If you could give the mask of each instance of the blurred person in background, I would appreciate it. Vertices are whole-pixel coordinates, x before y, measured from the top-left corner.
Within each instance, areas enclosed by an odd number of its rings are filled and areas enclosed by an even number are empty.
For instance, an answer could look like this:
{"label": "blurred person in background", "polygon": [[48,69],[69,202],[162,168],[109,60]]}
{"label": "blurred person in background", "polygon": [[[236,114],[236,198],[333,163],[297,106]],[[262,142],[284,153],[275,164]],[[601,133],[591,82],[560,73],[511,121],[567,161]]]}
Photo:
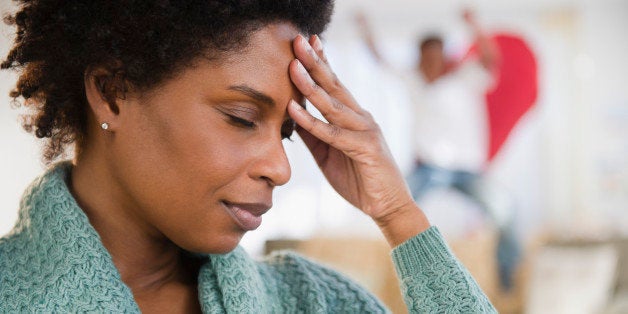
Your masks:
{"label": "blurred person in background", "polygon": [[449,59],[445,53],[444,41],[441,36],[433,34],[421,38],[418,43],[418,58],[415,67],[409,71],[396,69],[384,58],[377,45],[371,28],[365,15],[360,12],[355,16],[364,40],[375,60],[387,70],[391,70],[405,81],[414,104],[413,139],[415,166],[407,178],[413,197],[419,203],[432,191],[447,188],[456,190],[475,202],[497,226],[499,234],[497,254],[501,286],[507,291],[512,285],[512,275],[520,255],[519,244],[513,229],[515,205],[507,196],[495,195],[502,192],[482,177],[489,160],[489,128],[486,99],[486,92],[494,86],[499,75],[500,48],[480,26],[472,12],[466,9],[463,14],[464,21],[473,34],[475,45],[472,53],[467,53],[461,60]]}
{"label": "blurred person in background", "polygon": [[[296,1],[21,1],[19,10],[7,19],[17,27],[15,42],[1,66],[20,73],[12,96],[30,110],[23,126],[45,141],[44,159],[50,166],[24,193],[16,226],[0,240],[0,313],[38,312],[305,313],[384,313],[388,311],[371,293],[334,271],[291,253],[279,253],[262,261],[255,261],[238,245],[243,235],[260,227],[263,215],[271,208],[273,190],[289,181],[291,171],[283,145],[296,129],[326,177],[340,195],[371,218],[389,242],[407,307],[411,313],[495,313],[494,308],[470,275],[449,250],[438,230],[430,225],[422,210],[418,207],[388,149],[377,123],[357,102],[332,72],[317,34],[324,31],[332,15],[333,1],[308,0]],[[304,107],[307,98],[329,122],[314,118]],[[73,159],[52,164],[72,147]]]}

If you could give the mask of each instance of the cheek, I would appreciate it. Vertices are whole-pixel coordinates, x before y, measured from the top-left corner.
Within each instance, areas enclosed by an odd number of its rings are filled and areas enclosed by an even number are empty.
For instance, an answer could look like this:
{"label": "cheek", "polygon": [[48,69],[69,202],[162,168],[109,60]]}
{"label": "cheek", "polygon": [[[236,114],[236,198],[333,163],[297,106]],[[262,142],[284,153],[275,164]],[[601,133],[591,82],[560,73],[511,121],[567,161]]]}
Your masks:
{"label": "cheek", "polygon": [[121,137],[120,151],[116,154],[120,159],[113,162],[121,186],[134,204],[138,215],[176,244],[191,251],[220,252],[230,251],[239,241],[242,234],[218,202],[225,197],[225,191],[237,190],[237,185],[246,174],[246,165],[251,152],[243,151],[242,138],[237,138],[240,133],[236,132],[218,116],[204,110],[194,112],[166,114],[148,114],[134,124],[134,129],[126,130],[129,134]]}
{"label": "cheek", "polygon": [[208,188],[212,186],[220,186],[227,183],[240,173],[243,161],[242,155],[237,153],[241,147],[240,143],[226,127],[225,122],[213,115],[198,115],[187,119],[182,123],[171,124],[159,132],[158,139],[159,153],[168,165],[162,169],[174,177],[178,177],[183,181],[178,184],[198,186],[203,185],[199,188]]}
{"label": "cheek", "polygon": [[224,128],[225,122],[205,110],[197,110],[188,114],[151,112],[137,122],[135,129],[130,131],[133,135],[126,136],[124,161],[115,163],[124,165],[119,172],[123,184],[139,207],[145,217],[160,228],[168,228],[167,224],[176,224],[183,228],[198,220],[207,222],[213,213],[210,209],[217,201],[222,187],[231,184],[243,173],[244,156],[239,150],[238,140],[233,138],[233,133]]}
{"label": "cheek", "polygon": [[163,122],[156,131],[150,145],[151,156],[156,162],[157,166],[151,170],[168,189],[174,200],[189,201],[191,197],[195,199],[213,194],[220,187],[228,183],[238,175],[240,162],[237,153],[237,145],[233,145],[229,138],[229,134],[220,126],[222,121],[206,115],[189,115],[177,120],[171,120]]}
{"label": "cheek", "polygon": [[[162,135],[161,150],[168,165],[162,169],[161,180],[165,181],[163,187],[153,191],[152,201],[159,214],[154,223],[168,238],[179,246],[191,251],[204,252],[227,252],[232,250],[239,242],[243,234],[236,226],[219,201],[227,197],[242,180],[246,173],[247,154],[243,153],[241,141],[237,140],[230,131],[218,126],[224,125],[224,121],[211,121],[211,124],[192,124],[174,128]],[[200,125],[207,125],[207,127],[193,127]]]}

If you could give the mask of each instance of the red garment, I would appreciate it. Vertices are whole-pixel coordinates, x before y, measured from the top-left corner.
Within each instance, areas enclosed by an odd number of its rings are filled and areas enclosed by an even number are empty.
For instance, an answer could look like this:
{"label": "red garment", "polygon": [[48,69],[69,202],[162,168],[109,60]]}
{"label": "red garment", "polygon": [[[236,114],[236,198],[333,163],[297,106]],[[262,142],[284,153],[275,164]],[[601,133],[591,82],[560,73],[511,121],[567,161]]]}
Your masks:
{"label": "red garment", "polygon": [[[538,90],[537,67],[536,59],[532,51],[524,40],[516,35],[506,34],[496,34],[490,38],[496,43],[500,54],[495,68],[496,82],[493,88],[486,93],[486,99],[489,128],[489,140],[487,162],[491,161],[498,153],[516,124],[519,120],[534,104],[537,98]],[[473,55],[477,49],[475,45],[468,51],[467,56]]]}

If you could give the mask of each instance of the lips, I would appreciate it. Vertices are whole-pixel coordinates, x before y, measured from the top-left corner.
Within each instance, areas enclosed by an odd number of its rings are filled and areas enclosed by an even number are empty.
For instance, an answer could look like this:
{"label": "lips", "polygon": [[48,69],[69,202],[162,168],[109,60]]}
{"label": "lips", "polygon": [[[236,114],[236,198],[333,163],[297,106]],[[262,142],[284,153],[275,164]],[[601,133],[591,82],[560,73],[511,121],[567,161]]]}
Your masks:
{"label": "lips", "polygon": [[270,209],[272,205],[261,203],[234,203],[226,201],[221,201],[222,205],[226,208],[226,210],[239,226],[243,229],[247,231],[251,231],[257,229],[261,225],[262,221],[262,215]]}

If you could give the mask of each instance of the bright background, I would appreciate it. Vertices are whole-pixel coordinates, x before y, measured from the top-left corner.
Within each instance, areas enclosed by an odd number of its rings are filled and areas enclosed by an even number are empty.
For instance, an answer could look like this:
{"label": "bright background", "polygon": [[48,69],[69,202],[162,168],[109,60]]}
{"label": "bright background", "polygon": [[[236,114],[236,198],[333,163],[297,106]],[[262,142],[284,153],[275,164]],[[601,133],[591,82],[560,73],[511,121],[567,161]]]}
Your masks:
{"label": "bright background", "polygon": [[[418,35],[438,30],[446,39],[446,51],[453,56],[461,54],[472,39],[460,17],[462,7],[468,6],[474,9],[480,23],[489,31],[511,31],[526,38],[538,56],[540,93],[537,106],[522,119],[489,170],[488,177],[518,204],[516,231],[523,243],[527,243],[541,236],[564,241],[576,239],[590,241],[628,237],[628,86],[625,79],[628,69],[628,1],[622,0],[486,0],[482,1],[338,0],[332,25],[325,35],[326,48],[333,67],[363,106],[371,111],[378,121],[402,170],[409,171],[412,159],[409,141],[411,99],[399,80],[378,68],[360,38],[353,16],[358,9],[364,11],[374,28],[379,47],[389,61],[399,68],[411,66],[416,57],[415,44]],[[298,139],[285,145],[293,168],[293,180],[275,192],[275,208],[265,216],[262,228],[244,237],[243,244],[252,255],[261,254],[265,240],[279,238],[304,239],[323,234],[327,236],[344,235],[379,238],[379,233],[368,219],[341,199],[324,180],[302,143]],[[8,232],[16,220],[18,204],[22,191],[43,169],[40,159],[38,143],[21,129],[18,122],[19,110],[12,109],[8,94],[16,79],[15,74],[4,71],[0,73],[0,221],[0,235]],[[469,228],[480,228],[468,222],[479,219],[463,209],[474,206],[452,191],[439,191],[422,205],[432,220],[450,238],[463,238]],[[0,29],[0,55],[5,56],[11,44],[12,28],[2,25]],[[4,14],[12,8],[8,1],[2,1],[0,11]]]}

